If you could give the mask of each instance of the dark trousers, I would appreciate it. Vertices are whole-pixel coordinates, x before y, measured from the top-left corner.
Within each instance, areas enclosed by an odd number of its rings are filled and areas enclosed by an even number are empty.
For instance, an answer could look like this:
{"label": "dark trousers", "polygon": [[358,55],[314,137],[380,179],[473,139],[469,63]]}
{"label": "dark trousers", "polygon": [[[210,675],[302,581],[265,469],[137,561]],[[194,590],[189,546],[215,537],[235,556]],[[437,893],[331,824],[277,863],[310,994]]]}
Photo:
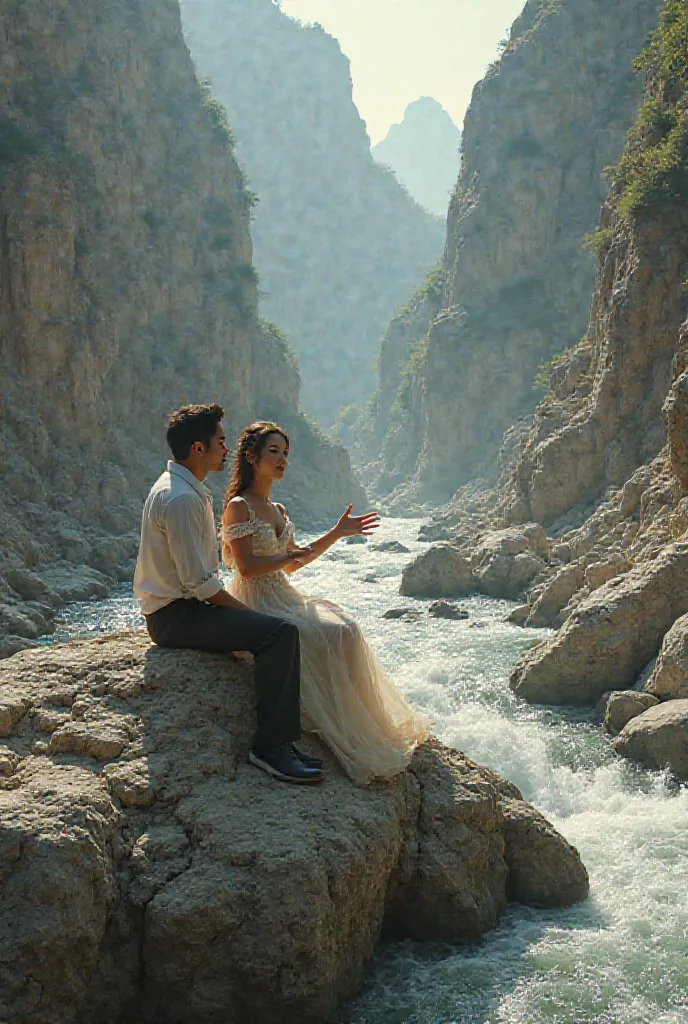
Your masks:
{"label": "dark trousers", "polygon": [[248,651],[254,655],[257,704],[257,730],[253,747],[260,751],[300,739],[300,648],[298,628],[287,620],[255,612],[206,604],[193,599],[179,599],[146,617],[147,630],[154,643],[162,647],[192,649],[220,653]]}

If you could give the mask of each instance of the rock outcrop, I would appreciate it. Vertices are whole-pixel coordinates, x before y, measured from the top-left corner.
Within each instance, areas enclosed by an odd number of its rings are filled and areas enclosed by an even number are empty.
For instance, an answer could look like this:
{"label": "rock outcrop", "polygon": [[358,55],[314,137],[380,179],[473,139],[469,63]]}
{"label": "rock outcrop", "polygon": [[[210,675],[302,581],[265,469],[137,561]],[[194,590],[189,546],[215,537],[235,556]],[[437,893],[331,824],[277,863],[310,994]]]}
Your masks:
{"label": "rock outcrop", "polygon": [[418,555],[404,567],[400,589],[401,594],[411,596],[456,596],[477,592],[493,597],[513,600],[523,595],[533,579],[542,573],[551,556],[551,547],[540,524],[527,524],[520,527],[488,532],[474,548],[467,542],[439,542]]}
{"label": "rock outcrop", "polygon": [[0,931],[0,1016],[6,1024],[59,1024],[76,1018],[98,1024],[171,1020],[189,1024],[301,1021],[320,1024],[331,1019],[339,1002],[357,990],[383,927],[404,935],[451,942],[471,941],[496,924],[509,899],[540,907],[567,904],[586,897],[589,881],[577,853],[503,778],[433,741],[419,749],[408,770],[389,783],[354,788],[323,749],[328,775],[323,787],[302,789],[277,783],[244,763],[255,725],[251,668],[221,656],[154,648],[144,634],[134,633],[16,654],[0,665],[0,893],[4,926]]}
{"label": "rock outcrop", "polygon": [[688,700],[683,699],[658,704],[631,720],[617,737],[611,743],[617,753],[653,769],[669,769],[679,780],[688,781]]}
{"label": "rock outcrop", "polygon": [[[631,687],[641,670],[662,647],[664,668],[655,667],[648,691],[661,699],[684,696],[680,683],[683,619],[688,611],[688,592],[684,586],[688,530],[688,480],[683,472],[688,409],[685,398],[687,340],[684,284],[688,268],[688,138],[683,113],[688,86],[684,65],[686,5],[666,3],[659,31],[640,63],[648,70],[647,95],[636,127],[631,132],[598,233],[600,256],[597,287],[588,335],[584,343],[555,372],[498,509],[506,522],[532,518],[550,525],[578,571],[567,568],[567,593],[584,569],[583,584],[560,613],[564,622],[556,638],[526,655],[513,674],[513,685],[530,700],[589,702],[606,689]],[[621,742],[616,749],[632,749]]]}
{"label": "rock outcrop", "polygon": [[323,440],[298,412],[299,377],[277,332],[259,325],[249,223],[251,197],[231,150],[231,137],[221,110],[197,79],[182,34],[178,8],[173,2],[35,0],[20,4],[0,0],[2,34],[0,146],[0,354],[2,361],[0,420],[0,634],[32,638],[48,630],[55,608],[68,596],[100,596],[118,579],[130,578],[142,498],[164,463],[165,413],[187,401],[219,400],[226,408],[229,433],[236,433],[254,414],[287,415],[294,433],[294,490],[284,496],[293,512],[330,513],[363,496],[352,480],[345,452]]}
{"label": "rock outcrop", "polygon": [[330,426],[343,405],[363,402],[375,388],[374,364],[380,339],[393,314],[441,255],[444,226],[414,202],[390,171],[374,163],[366,130],[353,102],[349,65],[337,42],[318,25],[302,26],[271,0],[182,0],[181,7],[189,46],[202,75],[209,76],[218,99],[226,106],[235,135],[239,158],[259,201],[252,214],[256,264],[261,280],[261,309],[288,333],[302,367],[304,408],[323,425]]}
{"label": "rock outcrop", "polygon": [[600,714],[606,731],[612,735],[618,735],[627,724],[633,719],[659,703],[658,699],[649,694],[633,689],[634,690],[614,691],[604,693],[597,706],[598,715],[604,707],[603,714]]}
{"label": "rock outcrop", "polygon": [[630,688],[642,669],[658,651],[664,635],[679,616],[688,612],[688,542],[672,545],[648,565],[641,563],[629,572],[610,581],[581,602],[573,611],[554,638],[528,651],[516,666],[510,684],[516,693],[530,701],[555,704],[592,705],[605,690]]}
{"label": "rock outcrop", "polygon": [[688,614],[680,616],[665,634],[655,666],[644,687],[645,691],[661,700],[676,699],[688,699]]}
{"label": "rock outcrop", "polygon": [[[408,367],[387,441],[380,452],[379,430],[374,422],[368,458],[380,478],[380,492],[396,487],[388,500],[399,510],[419,500],[446,501],[460,484],[483,471],[496,473],[496,457],[504,431],[535,407],[534,379],[540,365],[562,350],[577,343],[586,330],[595,275],[593,256],[583,250],[583,237],[594,230],[608,186],[602,169],[619,159],[643,89],[631,72],[631,62],[656,24],[659,0],[620,0],[611,18],[606,0],[529,0],[513,27],[505,53],[475,88],[464,126],[462,171],[449,208],[444,263],[445,284],[438,308],[430,309],[424,324],[417,324],[406,355]],[[589,450],[604,443],[582,428],[575,448],[584,471]],[[394,474],[400,465],[415,466],[412,481],[398,484]],[[561,482],[564,494],[576,485],[569,476]],[[383,347],[381,359],[381,390],[386,389]],[[395,394],[380,397],[383,406],[391,406]],[[535,505],[529,518],[540,518]]]}

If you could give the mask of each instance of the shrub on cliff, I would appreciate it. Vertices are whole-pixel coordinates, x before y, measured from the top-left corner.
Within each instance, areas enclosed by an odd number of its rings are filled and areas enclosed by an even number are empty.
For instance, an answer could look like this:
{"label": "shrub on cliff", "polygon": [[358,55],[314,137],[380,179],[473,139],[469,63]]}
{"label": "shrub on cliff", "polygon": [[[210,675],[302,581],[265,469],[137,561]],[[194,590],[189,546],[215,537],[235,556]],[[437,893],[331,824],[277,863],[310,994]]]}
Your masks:
{"label": "shrub on cliff", "polygon": [[626,149],[616,170],[615,184],[621,191],[620,208],[624,216],[633,218],[659,203],[688,202],[688,124],[686,120],[686,104],[688,100],[688,5],[686,0],[665,0],[658,29],[653,33],[649,45],[634,62],[635,69],[647,75],[646,95],[636,123],[629,133]]}

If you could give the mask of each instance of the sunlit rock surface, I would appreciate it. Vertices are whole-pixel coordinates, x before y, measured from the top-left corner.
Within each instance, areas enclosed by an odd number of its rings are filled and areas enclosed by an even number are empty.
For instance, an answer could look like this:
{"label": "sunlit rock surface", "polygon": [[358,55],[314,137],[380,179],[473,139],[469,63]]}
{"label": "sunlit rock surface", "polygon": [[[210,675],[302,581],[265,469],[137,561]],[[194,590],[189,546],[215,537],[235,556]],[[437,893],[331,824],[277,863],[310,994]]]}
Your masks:
{"label": "sunlit rock surface", "polygon": [[115,1024],[133,1013],[142,1024],[174,1019],[189,1024],[298,1020],[321,1024],[332,1019],[339,1002],[357,991],[384,926],[406,936],[455,943],[476,938],[497,924],[509,898],[541,907],[567,904],[586,897],[589,879],[577,853],[502,777],[433,741],[419,749],[409,769],[390,782],[358,789],[349,782],[326,749],[316,748],[326,761],[327,781],[316,789],[283,785],[244,763],[255,727],[251,669],[226,657],[155,648],[141,632],[15,654],[0,665],[0,893],[4,928],[0,932],[0,1015],[7,1024],[80,1020]]}

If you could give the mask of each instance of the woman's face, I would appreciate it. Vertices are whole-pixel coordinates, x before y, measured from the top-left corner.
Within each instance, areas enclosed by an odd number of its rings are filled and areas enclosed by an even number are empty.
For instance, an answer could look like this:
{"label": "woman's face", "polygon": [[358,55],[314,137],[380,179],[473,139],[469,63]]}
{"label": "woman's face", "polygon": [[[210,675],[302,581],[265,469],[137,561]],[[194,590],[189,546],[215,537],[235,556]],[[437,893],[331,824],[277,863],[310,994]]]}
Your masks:
{"label": "woman's face", "polygon": [[278,433],[270,433],[267,438],[256,467],[256,473],[271,481],[281,480],[286,470],[289,456],[289,445],[283,436]]}

